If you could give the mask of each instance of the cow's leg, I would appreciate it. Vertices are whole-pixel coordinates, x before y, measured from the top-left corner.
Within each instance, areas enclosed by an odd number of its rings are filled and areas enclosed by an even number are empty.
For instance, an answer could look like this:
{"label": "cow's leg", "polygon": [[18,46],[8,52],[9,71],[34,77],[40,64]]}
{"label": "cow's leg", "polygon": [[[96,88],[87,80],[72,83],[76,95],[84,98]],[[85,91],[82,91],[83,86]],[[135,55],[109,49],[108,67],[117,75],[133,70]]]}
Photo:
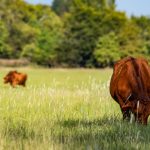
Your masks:
{"label": "cow's leg", "polygon": [[11,81],[10,85],[14,88],[15,87]]}
{"label": "cow's leg", "polygon": [[144,118],[142,123],[145,125],[147,125],[148,116]]}
{"label": "cow's leg", "polygon": [[11,86],[14,88],[15,88],[17,84],[14,82],[10,84],[12,85]]}
{"label": "cow's leg", "polygon": [[23,86],[25,87],[26,85],[24,81],[22,85]]}
{"label": "cow's leg", "polygon": [[136,122],[144,125],[147,125],[148,115],[140,115],[136,114],[134,115],[135,117]]}
{"label": "cow's leg", "polygon": [[131,111],[129,109],[125,111],[123,110],[122,109],[123,119],[124,120],[130,121],[131,115]]}
{"label": "cow's leg", "polygon": [[130,121],[131,115],[131,113],[130,108],[126,107],[128,108],[124,109],[125,104],[120,95],[118,94],[117,94],[119,105],[120,103],[120,107],[123,115],[123,120],[125,120]]}

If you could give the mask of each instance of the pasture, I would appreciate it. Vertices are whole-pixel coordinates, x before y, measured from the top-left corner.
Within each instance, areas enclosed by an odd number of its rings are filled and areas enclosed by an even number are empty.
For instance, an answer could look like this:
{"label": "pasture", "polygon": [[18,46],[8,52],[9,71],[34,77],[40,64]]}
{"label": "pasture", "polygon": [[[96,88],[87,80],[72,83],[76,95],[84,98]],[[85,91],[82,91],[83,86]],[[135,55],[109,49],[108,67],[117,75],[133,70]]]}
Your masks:
{"label": "pasture", "polygon": [[8,85],[3,85],[3,77],[11,68],[1,68],[0,77],[0,149],[19,149],[31,150],[35,149],[38,150],[63,150],[76,150],[85,149],[89,150],[110,149],[118,150],[129,149],[149,149],[150,145],[150,124],[147,126],[138,125],[134,123],[133,124],[122,121],[122,116],[118,104],[111,99],[109,92],[109,82],[112,71],[111,69],[98,70],[82,69],[43,69],[19,68],[17,70],[28,74],[27,86],[25,88],[21,87],[13,88]]}

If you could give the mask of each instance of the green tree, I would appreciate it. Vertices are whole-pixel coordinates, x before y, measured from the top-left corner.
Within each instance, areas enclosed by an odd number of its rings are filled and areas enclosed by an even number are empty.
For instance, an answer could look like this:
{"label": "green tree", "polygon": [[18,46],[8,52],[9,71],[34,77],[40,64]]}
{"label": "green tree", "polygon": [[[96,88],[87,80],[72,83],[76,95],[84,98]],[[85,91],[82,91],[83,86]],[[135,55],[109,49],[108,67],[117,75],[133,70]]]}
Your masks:
{"label": "green tree", "polygon": [[96,60],[96,65],[97,67],[101,67],[112,66],[114,63],[115,62],[120,59],[121,55],[120,52],[121,54],[119,47],[118,37],[117,37],[114,32],[107,34],[102,37],[99,38],[96,48],[94,52],[95,62]]}
{"label": "green tree", "polygon": [[1,1],[0,10],[0,18],[2,23],[0,23],[1,38],[0,39],[0,56],[4,58],[14,58],[25,57],[34,62],[44,65],[50,65],[54,63],[55,61],[56,56],[56,52],[55,50],[61,38],[62,28],[62,23],[59,17],[53,12],[49,6],[41,5],[31,5],[21,0],[3,0]]}
{"label": "green tree", "polygon": [[69,12],[71,6],[73,2],[73,0],[54,0],[52,4],[52,8],[56,13],[57,14],[61,16],[66,12]]}
{"label": "green tree", "polygon": [[120,51],[122,52],[122,56],[120,57],[130,56],[128,55],[133,56],[141,56],[147,53],[145,52],[147,51],[145,46],[145,42],[142,38],[141,34],[139,33],[141,33],[141,29],[133,22],[132,21],[128,21],[120,30],[119,34],[118,35],[118,39],[120,46]]}
{"label": "green tree", "polygon": [[1,35],[0,38],[0,58],[4,58],[11,57],[9,56],[13,53],[11,53],[11,49],[9,45],[8,45],[6,41],[8,37],[8,33],[9,34],[7,29],[5,25],[1,20],[0,22],[0,31]]}
{"label": "green tree", "polygon": [[25,45],[21,54],[22,56],[28,58],[29,61],[34,62],[40,64],[40,63],[43,58],[41,54],[41,50],[33,43]]}
{"label": "green tree", "polygon": [[[56,58],[57,54],[55,48],[56,50],[57,46],[61,39],[62,29],[62,23],[59,17],[54,14],[48,6],[37,5],[35,11],[38,19],[36,19],[29,23],[38,31],[38,34],[36,35],[36,39],[34,39],[34,43],[29,44],[25,45],[24,50],[23,48],[22,56],[34,61],[41,65],[46,65],[53,66],[56,62]],[[30,53],[29,52],[31,48],[32,54]],[[35,50],[33,48],[34,46]],[[34,55],[35,53],[35,57]]]}
{"label": "green tree", "polygon": [[81,4],[82,3],[86,4],[86,5],[94,7],[100,9],[110,8],[113,9],[115,8],[115,0],[54,0],[52,4],[52,8],[57,14],[61,16],[62,15],[66,12],[70,12],[71,8],[76,5],[76,6]]}
{"label": "green tree", "polygon": [[150,58],[148,57],[150,53],[150,25],[149,27],[150,23],[150,17],[144,16],[138,17],[132,16],[132,18],[131,18],[134,23],[138,26],[140,30],[138,31],[140,31],[140,35],[143,43],[141,44],[145,45],[145,49],[147,50],[145,56],[146,58],[150,60]]}
{"label": "green tree", "polygon": [[119,30],[125,23],[127,19],[124,13],[117,12],[106,7],[106,9],[98,9],[94,6],[89,3],[83,3],[83,0],[78,0],[74,6],[70,14],[67,15],[64,25],[65,26],[64,37],[59,49],[59,55],[58,59],[63,63],[67,63],[70,66],[78,66],[85,67],[94,66],[94,58],[93,53],[96,46],[96,44],[99,38],[100,37],[113,31],[114,32],[119,32]]}

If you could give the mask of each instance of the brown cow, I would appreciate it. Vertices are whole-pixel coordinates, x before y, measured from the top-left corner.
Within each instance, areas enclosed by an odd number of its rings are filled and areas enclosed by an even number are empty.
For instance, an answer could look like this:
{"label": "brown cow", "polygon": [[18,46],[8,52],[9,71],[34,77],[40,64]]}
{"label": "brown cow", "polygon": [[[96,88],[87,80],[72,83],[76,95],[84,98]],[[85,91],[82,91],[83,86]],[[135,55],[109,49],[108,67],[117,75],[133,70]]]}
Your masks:
{"label": "brown cow", "polygon": [[17,85],[21,85],[25,87],[25,84],[27,79],[27,75],[22,73],[20,73],[15,70],[14,71],[10,71],[4,78],[4,83],[7,84],[5,83],[10,83],[11,86],[14,87]]}
{"label": "brown cow", "polygon": [[147,124],[147,120],[149,115],[150,115],[150,68],[147,61],[145,59],[139,58],[127,57],[123,59],[118,61],[114,66],[113,74],[111,79],[110,86],[110,93],[112,97],[120,106],[121,110],[123,114],[123,119],[127,119],[129,120],[131,116],[131,112],[135,115],[135,120],[143,124]]}

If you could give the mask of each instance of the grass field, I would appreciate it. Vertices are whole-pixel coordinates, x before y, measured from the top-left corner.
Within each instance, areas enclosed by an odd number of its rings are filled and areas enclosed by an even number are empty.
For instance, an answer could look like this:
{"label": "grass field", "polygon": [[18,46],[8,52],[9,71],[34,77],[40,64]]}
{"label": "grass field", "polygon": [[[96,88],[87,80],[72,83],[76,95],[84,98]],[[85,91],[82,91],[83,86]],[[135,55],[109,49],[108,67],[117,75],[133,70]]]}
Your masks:
{"label": "grass field", "polygon": [[78,150],[82,149],[89,150],[104,150],[111,149],[117,150],[137,149],[141,150],[149,149],[150,145],[150,125],[146,126],[138,125],[134,123],[132,124],[122,121],[122,116],[118,104],[111,99],[109,92],[109,82],[112,72],[110,69],[100,70],[68,69],[41,69],[19,68],[18,70],[28,74],[28,79],[26,88],[20,87],[12,88],[8,85],[3,85],[3,77],[11,68],[1,68],[0,77],[0,150],[6,149],[15,150],[49,150]]}

